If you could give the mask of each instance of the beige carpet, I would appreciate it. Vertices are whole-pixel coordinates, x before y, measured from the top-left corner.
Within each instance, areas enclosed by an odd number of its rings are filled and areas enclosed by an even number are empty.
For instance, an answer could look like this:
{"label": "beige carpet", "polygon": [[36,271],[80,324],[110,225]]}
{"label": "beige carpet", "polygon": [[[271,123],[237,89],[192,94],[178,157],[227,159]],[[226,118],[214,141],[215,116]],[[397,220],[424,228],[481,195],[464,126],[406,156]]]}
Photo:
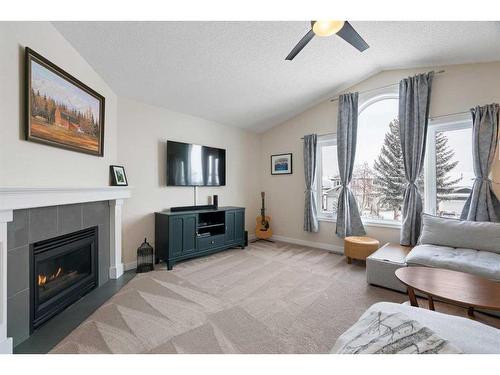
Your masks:
{"label": "beige carpet", "polygon": [[236,249],[177,264],[173,271],[159,270],[137,276],[53,349],[53,353],[328,353],[338,337],[372,304],[379,301],[403,302],[407,299],[405,295],[366,284],[364,263],[347,265],[343,257],[321,250],[282,243],[270,244],[259,241],[244,250]]}

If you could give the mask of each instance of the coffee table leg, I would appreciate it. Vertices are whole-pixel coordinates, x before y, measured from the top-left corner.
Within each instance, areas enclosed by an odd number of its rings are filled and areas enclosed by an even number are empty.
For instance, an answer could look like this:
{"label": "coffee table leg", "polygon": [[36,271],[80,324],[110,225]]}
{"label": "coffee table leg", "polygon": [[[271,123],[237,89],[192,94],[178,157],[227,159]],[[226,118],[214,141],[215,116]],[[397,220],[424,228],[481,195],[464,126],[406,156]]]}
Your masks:
{"label": "coffee table leg", "polygon": [[428,295],[429,310],[435,311],[434,303],[433,298],[431,295]]}
{"label": "coffee table leg", "polygon": [[474,309],[473,307],[469,307],[467,311],[467,315],[472,318],[474,317]]}
{"label": "coffee table leg", "polygon": [[411,305],[411,306],[415,307],[419,307],[413,288],[409,287],[408,286],[407,290],[409,298]]}

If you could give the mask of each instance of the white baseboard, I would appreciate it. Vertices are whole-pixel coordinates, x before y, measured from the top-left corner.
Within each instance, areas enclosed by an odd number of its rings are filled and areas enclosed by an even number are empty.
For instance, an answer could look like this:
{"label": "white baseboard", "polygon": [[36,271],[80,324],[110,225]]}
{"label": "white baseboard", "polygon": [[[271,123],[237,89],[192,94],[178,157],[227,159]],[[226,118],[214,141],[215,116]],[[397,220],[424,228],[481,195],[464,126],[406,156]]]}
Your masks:
{"label": "white baseboard", "polygon": [[[294,244],[327,250],[331,252],[336,253],[342,255],[344,254],[344,250],[342,246],[311,241],[307,241],[279,235],[273,235],[272,238],[278,241],[286,242]],[[127,271],[131,270],[136,269],[137,265],[137,261],[132,261],[134,262],[124,263],[124,270]],[[249,232],[248,238],[249,242],[257,238],[254,234],[250,234]]]}
{"label": "white baseboard", "polygon": [[124,263],[124,270],[127,271],[134,269],[138,268],[137,267],[137,261],[132,261],[134,262]]}
{"label": "white baseboard", "polygon": [[109,275],[110,279],[116,279],[120,278],[123,274],[124,270],[124,264],[122,263],[118,264],[117,263],[116,267],[110,267],[109,271]]}
{"label": "white baseboard", "polygon": [[[132,270],[137,268],[137,261],[132,261],[134,262],[125,263],[123,264],[124,270],[125,271],[127,271]],[[249,241],[256,239],[255,234],[251,234],[249,233],[248,237]]]}
{"label": "white baseboard", "polygon": [[13,342],[12,338],[8,337],[3,339],[2,340],[0,343],[0,354],[12,354],[13,352]]}
{"label": "white baseboard", "polygon": [[344,254],[344,250],[343,246],[341,246],[330,244],[318,242],[310,241],[303,240],[289,237],[277,235],[273,235],[272,238],[273,239],[284,242],[305,246],[322,249],[335,253],[342,255]]}

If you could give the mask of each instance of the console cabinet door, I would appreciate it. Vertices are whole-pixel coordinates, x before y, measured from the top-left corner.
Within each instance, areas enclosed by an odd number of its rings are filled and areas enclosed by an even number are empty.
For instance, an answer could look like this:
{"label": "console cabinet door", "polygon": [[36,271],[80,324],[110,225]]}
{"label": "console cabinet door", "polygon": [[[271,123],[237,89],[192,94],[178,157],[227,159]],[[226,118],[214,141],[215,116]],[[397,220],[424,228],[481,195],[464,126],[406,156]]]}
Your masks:
{"label": "console cabinet door", "polygon": [[183,231],[182,230],[183,242],[183,253],[190,253],[196,251],[196,232],[197,224],[196,215],[190,215],[188,216],[184,216]]}
{"label": "console cabinet door", "polygon": [[235,217],[235,221],[234,219],[235,225],[234,224],[235,232],[234,230],[235,236],[235,242],[240,243],[245,240],[244,239],[244,233],[245,223],[244,210],[234,211]]}
{"label": "console cabinet door", "polygon": [[226,225],[225,242],[227,244],[233,243],[236,241],[235,238],[235,211],[226,211],[225,216],[225,227]]}
{"label": "console cabinet door", "polygon": [[196,215],[185,215],[183,216],[174,216],[170,217],[169,226],[169,247],[171,256],[176,257],[196,250]]}

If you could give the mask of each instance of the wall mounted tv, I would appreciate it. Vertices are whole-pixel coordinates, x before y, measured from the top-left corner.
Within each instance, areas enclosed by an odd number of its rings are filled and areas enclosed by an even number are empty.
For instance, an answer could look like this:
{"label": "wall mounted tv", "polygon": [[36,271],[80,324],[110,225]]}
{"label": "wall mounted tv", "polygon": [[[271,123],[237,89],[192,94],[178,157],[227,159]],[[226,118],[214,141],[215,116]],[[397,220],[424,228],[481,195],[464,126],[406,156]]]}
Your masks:
{"label": "wall mounted tv", "polygon": [[167,141],[167,186],[225,186],[226,182],[226,164],[225,160],[226,150],[217,148],[171,141]]}

